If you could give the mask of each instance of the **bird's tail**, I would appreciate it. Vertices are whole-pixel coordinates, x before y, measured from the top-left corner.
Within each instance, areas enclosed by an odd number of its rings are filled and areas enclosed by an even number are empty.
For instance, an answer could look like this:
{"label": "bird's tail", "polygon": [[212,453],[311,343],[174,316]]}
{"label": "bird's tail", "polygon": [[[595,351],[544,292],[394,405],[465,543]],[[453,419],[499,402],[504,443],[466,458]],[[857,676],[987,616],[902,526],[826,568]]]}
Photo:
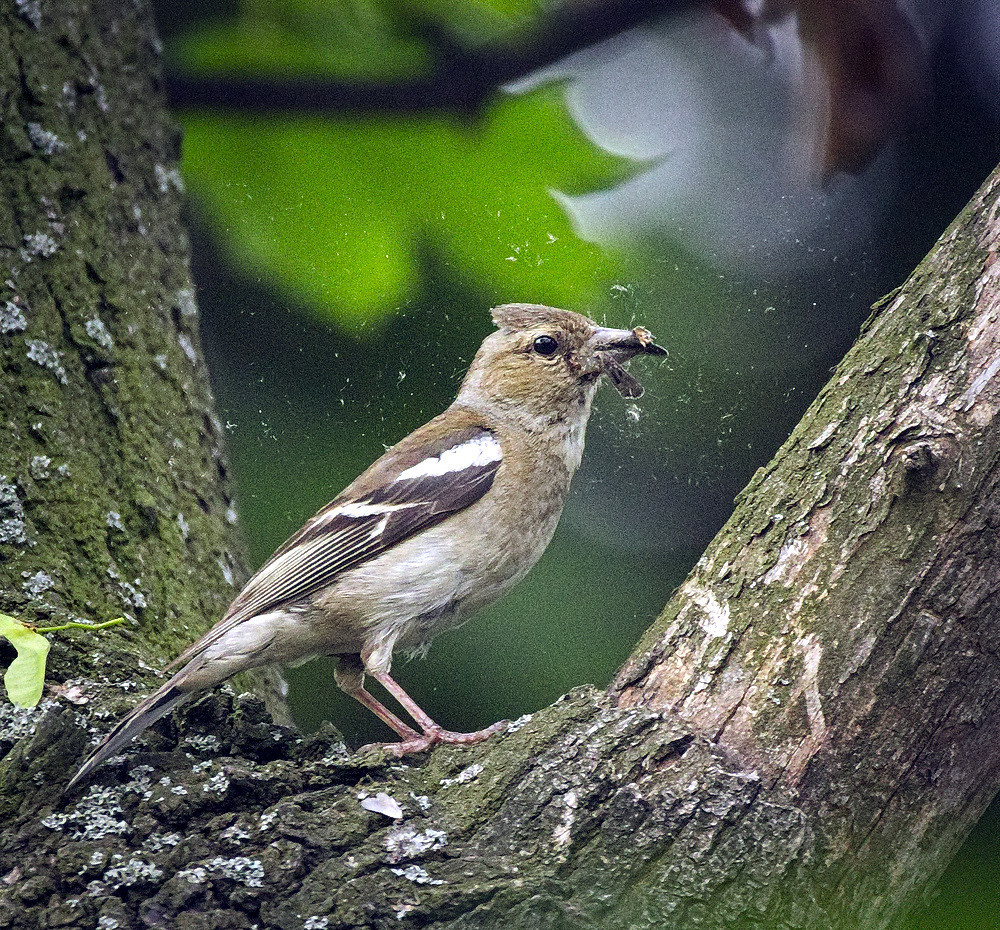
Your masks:
{"label": "bird's tail", "polygon": [[[231,608],[224,618],[182,654],[171,666],[181,664],[181,668],[156,691],[141,702],[117,725],[93,751],[67,786],[67,791],[85,778],[100,764],[116,753],[153,723],[199,692],[216,685],[238,673],[286,657],[269,650],[275,640],[283,637],[286,641],[302,632],[298,632],[294,615],[280,610],[248,617],[245,613]],[[311,640],[301,639],[300,644],[314,645]],[[304,647],[299,651],[304,654],[308,650]]]}
{"label": "bird's tail", "polygon": [[121,721],[114,728],[93,751],[84,762],[67,786],[67,791],[89,776],[94,769],[116,753],[152,724],[195,695],[194,691],[182,689],[178,681],[185,672],[181,671],[144,700]]}

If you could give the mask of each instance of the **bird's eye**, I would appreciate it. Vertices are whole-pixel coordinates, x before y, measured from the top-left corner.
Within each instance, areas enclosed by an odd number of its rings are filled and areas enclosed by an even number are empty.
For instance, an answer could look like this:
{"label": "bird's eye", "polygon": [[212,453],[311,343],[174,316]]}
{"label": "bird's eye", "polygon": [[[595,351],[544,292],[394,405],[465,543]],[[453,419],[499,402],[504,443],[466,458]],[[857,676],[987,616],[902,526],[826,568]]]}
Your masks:
{"label": "bird's eye", "polygon": [[542,335],[535,338],[533,345],[534,351],[543,356],[551,356],[558,349],[558,343],[556,339],[549,335]]}

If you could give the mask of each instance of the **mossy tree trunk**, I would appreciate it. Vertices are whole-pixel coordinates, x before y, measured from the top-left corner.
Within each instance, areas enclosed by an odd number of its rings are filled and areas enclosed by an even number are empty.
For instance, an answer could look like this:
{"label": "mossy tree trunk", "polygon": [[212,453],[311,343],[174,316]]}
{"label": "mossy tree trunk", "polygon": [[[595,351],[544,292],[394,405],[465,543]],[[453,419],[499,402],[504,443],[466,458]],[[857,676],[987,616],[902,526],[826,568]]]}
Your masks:
{"label": "mossy tree trunk", "polygon": [[0,609],[24,618],[104,620],[125,613],[129,623],[104,633],[60,635],[49,666],[54,687],[36,711],[0,710],[0,927],[302,928],[307,927],[886,927],[928,888],[1000,785],[1000,665],[991,644],[1000,640],[996,409],[1000,406],[1000,175],[995,175],[906,285],[881,307],[788,443],[743,493],[732,518],[606,694],[581,690],[476,748],[441,748],[404,764],[348,755],[331,731],[305,741],[270,723],[257,699],[215,693],[146,736],[128,758],[104,767],[89,788],[65,798],[60,793],[87,740],[158,666],[222,610],[242,565],[197,335],[178,207],[175,137],[163,112],[151,22],[143,6],[92,5],[24,2],[0,14],[4,116],[0,245],[6,289],[0,301],[1,397],[10,440],[0,455]]}
{"label": "mossy tree trunk", "polygon": [[152,20],[144,4],[67,2],[7,4],[0,16],[0,91],[4,123],[0,141],[0,403],[6,436],[0,455],[0,609],[29,621],[105,621],[124,614],[128,623],[104,634],[69,633],[56,638],[50,663],[53,680],[120,681],[131,676],[138,658],[157,666],[225,607],[245,568],[225,479],[221,436],[199,347],[196,307],[187,265],[187,244],[179,220],[178,132],[164,111]]}

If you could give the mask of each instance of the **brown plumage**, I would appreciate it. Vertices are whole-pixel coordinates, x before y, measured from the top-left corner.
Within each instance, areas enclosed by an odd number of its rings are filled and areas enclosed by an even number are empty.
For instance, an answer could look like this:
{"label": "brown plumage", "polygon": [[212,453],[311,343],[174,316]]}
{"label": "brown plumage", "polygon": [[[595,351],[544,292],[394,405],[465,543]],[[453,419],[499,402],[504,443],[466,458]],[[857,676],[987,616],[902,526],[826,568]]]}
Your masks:
{"label": "brown plumage", "polygon": [[[497,731],[501,724],[471,734],[453,733],[438,726],[389,675],[394,648],[421,649],[438,633],[458,624],[508,590],[533,566],[551,539],[583,452],[584,435],[597,382],[606,373],[625,396],[639,396],[642,388],[621,366],[636,354],[666,354],[644,329],[606,330],[579,314],[538,305],[512,304],[492,311],[498,329],[484,340],[451,407],[396,444],[285,543],[249,581],[220,621],[172,663],[180,669],[115,727],[80,768],[71,787],[156,720],[193,695],[247,669],[271,663],[291,663],[319,653],[338,656],[337,684],[391,726],[402,738],[385,749],[396,754],[422,750],[437,742],[472,742]],[[415,721],[419,730],[408,725],[364,689],[366,673],[381,683]]]}

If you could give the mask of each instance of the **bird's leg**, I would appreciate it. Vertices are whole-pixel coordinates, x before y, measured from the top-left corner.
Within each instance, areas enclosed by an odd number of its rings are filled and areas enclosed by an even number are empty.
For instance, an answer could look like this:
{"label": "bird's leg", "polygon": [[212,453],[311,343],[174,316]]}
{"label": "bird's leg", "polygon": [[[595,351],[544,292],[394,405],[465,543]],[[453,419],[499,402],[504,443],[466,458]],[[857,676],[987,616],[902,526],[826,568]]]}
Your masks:
{"label": "bird's leg", "polygon": [[364,686],[364,667],[359,656],[339,656],[334,675],[336,683],[340,689],[363,705],[377,716],[400,736],[404,743],[420,741],[424,738],[414,730],[408,726],[366,690]]}
{"label": "bird's leg", "polygon": [[466,744],[478,742],[499,732],[507,726],[507,721],[500,721],[484,729],[467,733],[456,732],[444,729],[427,714],[387,672],[369,672],[372,676],[387,690],[417,723],[423,731],[425,737],[414,740],[406,740],[398,744],[388,744],[384,748],[388,751],[401,755],[410,752],[420,752],[436,743],[449,743]]}

